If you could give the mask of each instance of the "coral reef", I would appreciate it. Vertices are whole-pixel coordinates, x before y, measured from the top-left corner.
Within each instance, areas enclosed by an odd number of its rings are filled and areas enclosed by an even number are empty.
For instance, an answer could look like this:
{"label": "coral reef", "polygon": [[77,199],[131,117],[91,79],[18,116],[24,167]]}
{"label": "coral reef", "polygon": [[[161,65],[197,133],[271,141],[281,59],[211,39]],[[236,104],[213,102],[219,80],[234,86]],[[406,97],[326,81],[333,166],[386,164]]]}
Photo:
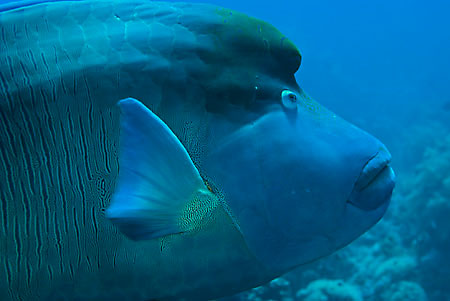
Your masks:
{"label": "coral reef", "polygon": [[428,299],[424,290],[418,283],[406,281],[402,281],[394,284],[382,294],[382,300],[399,301],[427,301]]}
{"label": "coral reef", "polygon": [[363,301],[362,295],[360,291],[357,286],[346,283],[342,280],[334,280],[322,279],[311,282],[305,289],[298,290],[296,297],[300,298],[306,301],[326,301],[330,300],[337,301]]}
{"label": "coral reef", "polygon": [[247,292],[243,293],[241,299],[246,300],[260,301],[265,300],[293,301],[292,294],[292,287],[291,282],[281,276],[280,278],[275,279],[265,286],[258,287],[254,289]]}

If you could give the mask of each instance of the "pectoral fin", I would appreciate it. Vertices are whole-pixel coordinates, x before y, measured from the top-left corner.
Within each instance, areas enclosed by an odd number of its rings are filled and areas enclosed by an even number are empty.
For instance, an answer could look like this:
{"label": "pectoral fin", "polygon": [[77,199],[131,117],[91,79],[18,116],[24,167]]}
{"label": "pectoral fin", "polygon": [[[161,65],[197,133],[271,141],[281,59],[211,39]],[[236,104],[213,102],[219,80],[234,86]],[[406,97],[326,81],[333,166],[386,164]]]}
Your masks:
{"label": "pectoral fin", "polygon": [[208,192],[203,181],[183,145],[164,122],[150,110],[137,100],[129,98],[118,102],[121,110],[121,141],[119,163],[119,174],[118,183],[110,205],[105,214],[125,235],[134,240],[152,239],[170,234],[180,233],[186,230],[186,222],[180,221],[189,205],[194,201],[205,198]]}

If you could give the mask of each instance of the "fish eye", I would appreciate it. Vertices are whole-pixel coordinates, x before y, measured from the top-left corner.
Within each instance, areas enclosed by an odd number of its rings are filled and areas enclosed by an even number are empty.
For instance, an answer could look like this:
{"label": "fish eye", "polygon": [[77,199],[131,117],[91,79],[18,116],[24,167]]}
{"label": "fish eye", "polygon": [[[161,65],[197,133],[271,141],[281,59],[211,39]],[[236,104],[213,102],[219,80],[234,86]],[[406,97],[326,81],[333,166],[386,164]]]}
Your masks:
{"label": "fish eye", "polygon": [[297,107],[298,98],[297,94],[289,90],[283,90],[281,94],[281,97],[282,103],[285,107],[289,109],[293,109]]}

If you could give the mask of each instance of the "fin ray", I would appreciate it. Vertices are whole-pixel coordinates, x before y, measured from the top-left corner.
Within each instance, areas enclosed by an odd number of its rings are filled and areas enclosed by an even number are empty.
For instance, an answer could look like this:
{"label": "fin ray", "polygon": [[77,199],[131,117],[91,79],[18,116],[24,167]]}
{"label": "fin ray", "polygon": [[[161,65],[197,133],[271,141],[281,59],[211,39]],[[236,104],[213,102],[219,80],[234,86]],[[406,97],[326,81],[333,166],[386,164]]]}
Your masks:
{"label": "fin ray", "polygon": [[119,163],[119,177],[117,187],[110,205],[106,212],[107,217],[126,235],[134,240],[149,239],[182,232],[179,221],[182,211],[198,192],[205,189],[203,181],[183,145],[163,121],[150,110],[137,100],[130,98],[118,102],[121,110],[121,141]]}

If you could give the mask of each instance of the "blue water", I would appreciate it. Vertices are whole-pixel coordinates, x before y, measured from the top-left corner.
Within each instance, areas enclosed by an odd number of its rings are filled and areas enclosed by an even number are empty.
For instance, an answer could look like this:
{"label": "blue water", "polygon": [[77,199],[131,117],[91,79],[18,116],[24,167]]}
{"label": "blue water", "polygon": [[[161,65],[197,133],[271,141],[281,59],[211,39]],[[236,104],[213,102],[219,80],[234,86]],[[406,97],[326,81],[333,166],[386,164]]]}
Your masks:
{"label": "blue water", "polygon": [[235,9],[265,20],[276,26],[298,46],[303,58],[297,77],[302,88],[321,103],[348,120],[378,137],[391,151],[398,181],[391,206],[385,218],[375,227],[362,237],[336,254],[293,272],[265,286],[228,299],[231,300],[450,300],[450,258],[450,140],[450,12],[450,1],[360,1],[356,0],[340,1],[323,0],[311,1],[278,0],[273,1],[208,0],[204,1]]}

